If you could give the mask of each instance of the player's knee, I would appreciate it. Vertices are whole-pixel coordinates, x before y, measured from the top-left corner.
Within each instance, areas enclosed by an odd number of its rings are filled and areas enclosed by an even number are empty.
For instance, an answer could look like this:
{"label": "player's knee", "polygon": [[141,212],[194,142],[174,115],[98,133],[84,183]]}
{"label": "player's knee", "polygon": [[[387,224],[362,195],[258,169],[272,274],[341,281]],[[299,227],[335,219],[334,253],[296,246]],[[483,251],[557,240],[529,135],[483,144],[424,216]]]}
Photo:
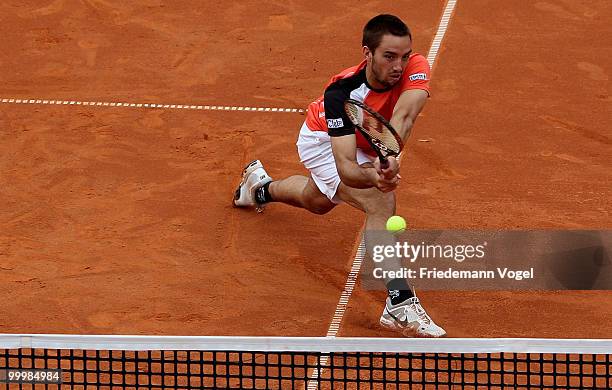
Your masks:
{"label": "player's knee", "polygon": [[311,202],[311,204],[309,204],[308,210],[313,213],[318,215],[322,215],[327,213],[332,210],[335,206],[336,205],[329,201],[324,202],[322,201],[314,201],[316,202]]}
{"label": "player's knee", "polygon": [[319,215],[323,215],[329,212],[333,208],[317,207],[315,208],[311,208],[310,211],[315,214]]}
{"label": "player's knee", "polygon": [[307,184],[306,184],[302,193],[302,203],[304,208],[315,214],[321,215],[327,213],[332,210],[336,205],[328,199],[318,188],[316,184],[310,179]]}

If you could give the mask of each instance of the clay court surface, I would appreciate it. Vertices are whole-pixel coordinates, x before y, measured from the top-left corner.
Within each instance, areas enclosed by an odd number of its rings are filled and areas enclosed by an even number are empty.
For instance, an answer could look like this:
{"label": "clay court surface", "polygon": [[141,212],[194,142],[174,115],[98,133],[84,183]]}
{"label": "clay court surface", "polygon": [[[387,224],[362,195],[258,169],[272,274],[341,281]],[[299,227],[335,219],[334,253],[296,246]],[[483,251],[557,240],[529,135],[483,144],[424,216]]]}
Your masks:
{"label": "clay court surface", "polygon": [[[365,218],[345,204],[323,217],[274,203],[262,214],[232,208],[230,200],[245,163],[259,157],[274,179],[307,171],[300,165],[294,145],[304,114],[296,113],[0,103],[0,333],[325,336],[351,266]],[[432,96],[416,125],[402,163],[403,183],[397,192],[399,211],[415,229],[610,229],[612,191],[610,74],[612,70],[612,43],[608,34],[612,5],[609,1],[497,1],[459,0],[433,69]],[[257,107],[304,108],[319,95],[331,75],[360,61],[361,26],[373,15],[384,12],[400,15],[413,30],[415,50],[427,55],[446,1],[365,2],[358,7],[347,1],[284,1],[220,3],[209,1],[103,1],[99,0],[7,1],[0,3],[0,98]],[[424,291],[419,294],[430,315],[454,337],[516,337],[609,338],[612,334],[612,293],[605,291],[516,292]],[[385,292],[363,290],[357,283],[338,336],[395,337],[377,325]]]}

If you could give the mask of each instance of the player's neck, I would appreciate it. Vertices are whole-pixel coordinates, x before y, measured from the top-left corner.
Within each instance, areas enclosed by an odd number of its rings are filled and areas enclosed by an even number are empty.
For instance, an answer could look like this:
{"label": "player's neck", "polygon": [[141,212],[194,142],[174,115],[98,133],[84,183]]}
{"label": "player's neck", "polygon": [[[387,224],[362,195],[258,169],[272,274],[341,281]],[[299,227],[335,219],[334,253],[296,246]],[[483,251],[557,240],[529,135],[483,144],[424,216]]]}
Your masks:
{"label": "player's neck", "polygon": [[366,64],[365,72],[366,78],[367,83],[370,88],[376,91],[384,91],[388,89],[388,86],[384,85],[378,81],[374,75],[374,73],[372,72],[370,64]]}

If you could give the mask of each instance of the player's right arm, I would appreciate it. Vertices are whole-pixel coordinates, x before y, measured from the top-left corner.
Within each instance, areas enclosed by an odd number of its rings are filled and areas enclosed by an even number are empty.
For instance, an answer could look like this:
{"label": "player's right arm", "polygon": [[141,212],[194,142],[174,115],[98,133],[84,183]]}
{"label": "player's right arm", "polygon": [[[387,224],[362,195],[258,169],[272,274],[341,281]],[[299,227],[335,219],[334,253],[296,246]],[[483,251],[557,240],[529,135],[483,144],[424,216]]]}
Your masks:
{"label": "player's right arm", "polygon": [[[376,187],[385,192],[394,190],[397,186],[398,177],[394,174],[389,178],[381,171],[378,159],[374,164],[365,164],[361,166],[357,163],[356,152],[357,146],[354,126],[346,114],[344,104],[350,93],[340,80],[330,85],[326,90],[324,96],[324,104],[326,121],[329,135],[331,139],[332,149],[339,176],[343,183],[354,188],[367,188]],[[397,162],[392,158],[389,169],[385,169],[385,173],[398,171]]]}
{"label": "player's right arm", "polygon": [[[377,160],[375,164],[369,164],[359,165],[356,158],[356,138],[354,134],[348,135],[331,137],[332,150],[336,164],[337,171],[342,182],[350,187],[357,188],[370,188],[375,187],[384,192],[394,191],[398,184],[398,176],[388,179],[382,174]],[[390,156],[389,164],[397,164],[396,159]]]}

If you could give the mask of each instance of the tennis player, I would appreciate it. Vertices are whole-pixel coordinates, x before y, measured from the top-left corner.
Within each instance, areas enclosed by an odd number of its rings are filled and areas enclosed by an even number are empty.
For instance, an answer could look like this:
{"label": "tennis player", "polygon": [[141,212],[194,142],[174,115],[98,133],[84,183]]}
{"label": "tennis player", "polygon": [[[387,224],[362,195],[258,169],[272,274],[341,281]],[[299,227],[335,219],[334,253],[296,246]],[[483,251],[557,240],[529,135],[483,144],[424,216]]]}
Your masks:
{"label": "tennis player", "polygon": [[[310,177],[295,176],[273,181],[258,159],[245,166],[241,182],[235,193],[234,206],[262,209],[268,203],[279,202],[302,208],[317,214],[326,214],[342,201],[366,213],[366,231],[384,230],[387,219],[396,213],[396,200],[394,192],[400,181],[398,160],[390,156],[388,168],[382,169],[378,159],[366,140],[354,127],[344,111],[344,100],[351,98],[364,102],[388,120],[404,141],[408,136],[429,95],[430,67],[425,57],[412,51],[412,37],[409,28],[397,16],[382,14],[371,19],[364,27],[362,40],[364,61],[333,76],[322,96],[309,105],[307,117],[299,133],[297,148],[301,161],[310,172]],[[406,336],[429,337],[442,337],[447,333],[429,317],[404,279],[385,279],[388,295],[380,321],[383,326],[397,330]]]}

